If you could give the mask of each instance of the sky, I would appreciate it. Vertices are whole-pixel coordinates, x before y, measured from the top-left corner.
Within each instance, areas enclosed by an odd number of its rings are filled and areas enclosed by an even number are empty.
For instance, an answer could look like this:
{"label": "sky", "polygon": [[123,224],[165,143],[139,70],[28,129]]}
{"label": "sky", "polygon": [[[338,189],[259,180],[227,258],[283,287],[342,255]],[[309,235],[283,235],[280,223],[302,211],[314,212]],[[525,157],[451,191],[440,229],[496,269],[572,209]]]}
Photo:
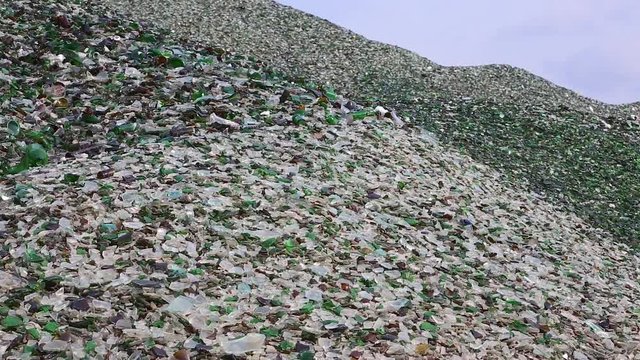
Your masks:
{"label": "sky", "polygon": [[406,48],[442,65],[508,64],[520,67],[586,96],[609,103],[618,104],[640,101],[640,0],[455,0],[441,1],[419,0],[276,0],[279,2],[318,16],[372,39]]}

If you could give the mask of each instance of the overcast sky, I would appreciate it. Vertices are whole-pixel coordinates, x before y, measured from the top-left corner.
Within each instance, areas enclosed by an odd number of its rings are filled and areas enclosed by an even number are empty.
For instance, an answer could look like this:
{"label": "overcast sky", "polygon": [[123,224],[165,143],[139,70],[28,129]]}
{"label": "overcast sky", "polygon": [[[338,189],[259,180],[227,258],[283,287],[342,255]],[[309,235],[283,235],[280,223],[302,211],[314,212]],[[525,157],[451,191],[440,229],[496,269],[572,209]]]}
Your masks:
{"label": "overcast sky", "polygon": [[640,100],[640,0],[456,0],[440,1],[418,0],[276,0],[279,2],[313,14],[350,29],[369,38],[409,49],[442,65],[472,65],[496,63],[505,63],[523,68],[582,94],[608,103],[626,103]]}

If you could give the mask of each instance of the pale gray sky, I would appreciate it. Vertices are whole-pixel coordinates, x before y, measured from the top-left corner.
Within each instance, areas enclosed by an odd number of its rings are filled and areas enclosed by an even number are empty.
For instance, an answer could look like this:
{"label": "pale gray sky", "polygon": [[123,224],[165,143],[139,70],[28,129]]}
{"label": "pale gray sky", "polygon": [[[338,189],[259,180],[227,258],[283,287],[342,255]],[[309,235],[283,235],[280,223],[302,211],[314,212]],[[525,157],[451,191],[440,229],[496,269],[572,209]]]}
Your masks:
{"label": "pale gray sky", "polygon": [[320,1],[300,0],[276,0],[279,2],[313,14],[361,34],[368,38],[407,48],[442,65],[470,65],[505,63],[523,68],[582,94],[608,103],[626,103],[640,100],[640,0],[456,0],[440,1],[418,0],[324,0]]}

